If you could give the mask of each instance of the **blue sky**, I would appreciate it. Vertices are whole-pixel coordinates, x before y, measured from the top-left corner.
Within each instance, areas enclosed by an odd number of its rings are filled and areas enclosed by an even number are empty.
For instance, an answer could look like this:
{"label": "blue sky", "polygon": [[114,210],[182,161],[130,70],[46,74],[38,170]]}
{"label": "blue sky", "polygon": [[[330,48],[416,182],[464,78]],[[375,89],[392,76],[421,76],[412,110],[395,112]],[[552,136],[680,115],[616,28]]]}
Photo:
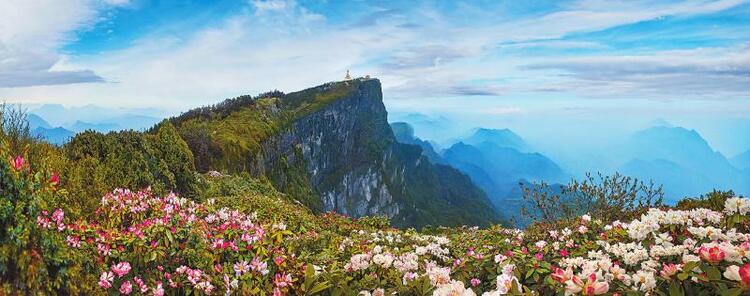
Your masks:
{"label": "blue sky", "polygon": [[[600,0],[560,1],[309,1],[280,0],[256,1],[38,0],[9,0],[0,2],[0,100],[29,104],[52,103],[122,107],[158,107],[173,113],[243,94],[254,94],[273,89],[291,91],[342,78],[348,68],[356,75],[371,75],[382,79],[388,109],[393,112],[447,113],[486,124],[509,125],[542,139],[545,127],[580,117],[586,120],[610,119],[609,127],[628,121],[634,127],[659,118],[708,130],[721,130],[719,122],[746,122],[750,113],[750,2],[741,0],[656,1],[622,1]],[[706,132],[729,155],[750,146],[750,137]]]}

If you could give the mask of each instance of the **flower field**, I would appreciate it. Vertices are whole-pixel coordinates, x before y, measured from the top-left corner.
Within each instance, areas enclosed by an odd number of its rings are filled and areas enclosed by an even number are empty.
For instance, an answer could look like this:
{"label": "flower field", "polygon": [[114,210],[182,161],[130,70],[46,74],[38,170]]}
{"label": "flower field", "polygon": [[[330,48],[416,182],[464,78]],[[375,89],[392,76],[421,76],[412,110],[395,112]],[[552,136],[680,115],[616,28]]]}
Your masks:
{"label": "flower field", "polygon": [[59,183],[66,177],[42,170],[34,172],[20,156],[0,160],[2,195],[0,218],[3,227],[1,260],[3,294],[170,295],[546,295],[740,295],[750,293],[750,237],[748,217],[750,202],[743,198],[726,198],[720,208],[651,208],[632,221],[602,221],[588,215],[552,224],[537,224],[524,231],[495,226],[484,230],[470,227],[426,229],[422,231],[393,229],[383,218],[352,219],[332,213],[317,215],[271,189],[207,198],[201,202],[169,194],[159,196],[146,189],[137,192],[118,188],[102,197],[95,212],[72,216],[59,200],[65,193]]}

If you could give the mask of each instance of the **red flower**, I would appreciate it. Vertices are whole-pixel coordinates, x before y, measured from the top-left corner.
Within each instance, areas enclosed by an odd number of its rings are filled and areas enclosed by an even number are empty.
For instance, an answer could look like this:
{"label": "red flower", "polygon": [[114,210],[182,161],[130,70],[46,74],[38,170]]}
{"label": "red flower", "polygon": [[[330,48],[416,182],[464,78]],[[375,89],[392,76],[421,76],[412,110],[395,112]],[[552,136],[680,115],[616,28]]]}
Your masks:
{"label": "red flower", "polygon": [[746,263],[746,264],[739,268],[739,273],[743,286],[748,287],[750,287],[750,263]]}
{"label": "red flower", "polygon": [[50,177],[49,182],[53,187],[58,187],[60,182],[59,177],[60,176],[56,173],[55,173]]}

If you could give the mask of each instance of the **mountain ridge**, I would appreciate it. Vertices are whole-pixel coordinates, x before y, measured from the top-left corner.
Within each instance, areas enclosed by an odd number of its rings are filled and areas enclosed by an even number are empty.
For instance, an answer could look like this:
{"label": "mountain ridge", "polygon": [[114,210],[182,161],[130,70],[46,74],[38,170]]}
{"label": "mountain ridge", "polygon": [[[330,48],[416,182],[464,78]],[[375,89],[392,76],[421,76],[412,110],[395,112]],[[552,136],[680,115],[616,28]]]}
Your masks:
{"label": "mountain ridge", "polygon": [[360,79],[329,83],[288,94],[273,92],[254,98],[248,96],[225,101],[219,107],[191,110],[172,120],[193,152],[199,170],[223,170],[229,172],[248,172],[255,177],[268,178],[282,192],[302,197],[302,202],[319,211],[334,211],[355,217],[370,215],[386,215],[396,226],[457,225],[487,225],[500,219],[484,192],[472,184],[468,177],[449,167],[431,163],[422,153],[422,147],[397,142],[388,121],[379,79]]}

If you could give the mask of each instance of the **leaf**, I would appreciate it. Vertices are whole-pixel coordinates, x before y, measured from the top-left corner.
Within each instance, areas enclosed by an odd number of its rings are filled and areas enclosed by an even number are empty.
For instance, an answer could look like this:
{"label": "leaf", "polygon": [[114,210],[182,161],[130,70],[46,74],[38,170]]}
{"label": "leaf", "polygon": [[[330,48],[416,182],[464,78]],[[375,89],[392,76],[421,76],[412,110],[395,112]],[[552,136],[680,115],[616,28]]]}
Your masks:
{"label": "leaf", "polygon": [[311,287],[314,282],[315,278],[314,269],[312,265],[313,264],[308,264],[307,268],[306,269],[305,276],[304,287],[306,290],[310,287]]}
{"label": "leaf", "polygon": [[738,296],[742,294],[742,289],[740,288],[734,288],[730,289],[722,291],[721,296]]}
{"label": "leaf", "polygon": [[669,286],[669,296],[684,296],[684,291],[683,291],[681,286],[678,282],[674,281],[672,281]]}
{"label": "leaf", "polygon": [[722,276],[720,271],[714,266],[708,266],[706,269],[706,273],[710,281],[716,281],[721,280],[721,278]]}
{"label": "leaf", "polygon": [[330,286],[328,282],[326,281],[319,283],[313,287],[309,292],[308,290],[308,294],[315,294],[323,291],[329,288]]}

